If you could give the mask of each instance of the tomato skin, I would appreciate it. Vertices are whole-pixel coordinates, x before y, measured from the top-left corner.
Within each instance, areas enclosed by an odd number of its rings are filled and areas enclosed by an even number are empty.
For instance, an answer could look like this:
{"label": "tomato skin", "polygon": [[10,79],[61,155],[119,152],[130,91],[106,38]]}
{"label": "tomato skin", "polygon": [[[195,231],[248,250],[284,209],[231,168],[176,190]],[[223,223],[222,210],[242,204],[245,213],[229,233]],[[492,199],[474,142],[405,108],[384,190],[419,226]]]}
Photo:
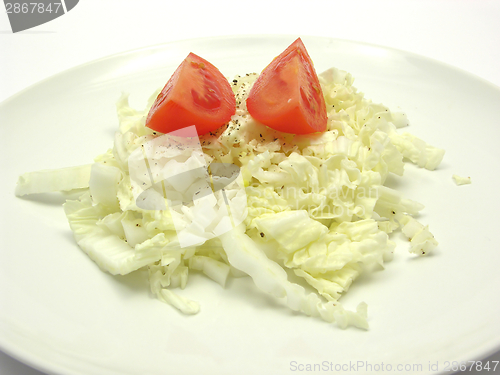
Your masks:
{"label": "tomato skin", "polygon": [[318,78],[311,59],[302,41],[299,37],[295,42],[290,45],[285,51],[274,59],[262,72],[252,87],[246,102],[248,111],[253,118],[265,125],[281,132],[296,134],[306,134],[325,131],[327,126],[327,117],[325,101]]}
{"label": "tomato skin", "polygon": [[216,67],[204,59],[194,54],[190,53],[177,69],[161,91],[150,110],[146,120],[146,126],[158,132],[167,133],[190,126],[195,125],[199,136],[215,130],[229,121],[236,111],[236,100],[228,81]]}

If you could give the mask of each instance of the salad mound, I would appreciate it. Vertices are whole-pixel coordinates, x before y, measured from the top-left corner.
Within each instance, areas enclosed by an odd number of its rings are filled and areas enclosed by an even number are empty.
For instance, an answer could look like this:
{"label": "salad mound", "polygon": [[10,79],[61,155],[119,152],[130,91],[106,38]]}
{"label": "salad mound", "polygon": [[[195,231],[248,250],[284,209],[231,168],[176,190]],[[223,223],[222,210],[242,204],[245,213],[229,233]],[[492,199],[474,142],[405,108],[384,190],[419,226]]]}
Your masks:
{"label": "salad mound", "polygon": [[[115,274],[128,274],[144,267],[148,270],[151,292],[161,300],[190,315],[199,312],[199,304],[175,293],[175,288],[186,288],[190,270],[200,271],[224,287],[227,278],[249,275],[259,289],[279,299],[291,309],[338,324],[342,328],[352,325],[368,329],[366,303],[360,303],[355,312],[344,309],[339,299],[361,273],[381,267],[392,258],[396,245],[388,236],[399,229],[410,241],[410,252],[419,255],[429,254],[438,244],[428,228],[414,218],[424,206],[402,196],[399,192],[384,185],[389,173],[403,176],[405,160],[430,170],[436,169],[445,153],[416,137],[396,129],[409,125],[406,116],[366,99],[353,85],[350,73],[332,68],[318,75],[328,114],[327,129],[322,133],[296,135],[275,130],[258,122],[247,112],[246,99],[258,75],[251,74],[235,77],[231,84],[236,100],[236,112],[228,123],[214,131],[200,136],[197,146],[201,153],[182,156],[182,151],[169,159],[166,155],[172,150],[163,143],[154,144],[163,136],[146,126],[147,115],[158,93],[152,96],[144,111],[129,107],[127,95],[122,95],[117,104],[119,126],[112,149],[97,157],[92,165],[59,170],[28,173],[19,178],[16,195],[77,188],[87,189],[79,199],[66,201],[64,209],[77,244],[105,271]],[[149,209],[139,203],[137,196],[166,178],[158,175],[138,180],[130,165],[137,155],[149,155],[149,164],[160,163],[163,172],[180,173],[179,165],[189,163],[195,168],[216,163],[237,166],[238,177],[226,181],[218,191],[214,191],[202,199],[186,202],[167,197],[166,209]],[[287,271],[292,272],[317,292],[307,292],[304,286],[288,281]]]}

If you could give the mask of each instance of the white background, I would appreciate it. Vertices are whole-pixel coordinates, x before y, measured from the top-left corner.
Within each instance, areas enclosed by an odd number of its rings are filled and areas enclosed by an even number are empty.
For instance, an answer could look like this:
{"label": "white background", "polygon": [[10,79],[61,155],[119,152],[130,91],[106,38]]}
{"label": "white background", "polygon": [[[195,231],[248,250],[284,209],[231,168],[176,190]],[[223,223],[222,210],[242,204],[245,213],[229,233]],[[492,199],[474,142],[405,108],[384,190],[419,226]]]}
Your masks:
{"label": "white background", "polygon": [[[185,39],[211,36],[241,34],[280,34],[325,36],[375,44],[414,52],[460,68],[500,86],[500,1],[462,0],[371,0],[339,1],[335,0],[267,1],[255,0],[251,2],[233,1],[101,0],[81,0],[77,6],[64,16],[36,28],[12,34],[4,7],[0,4],[0,102],[35,83],[68,68],[112,54],[150,45]],[[31,375],[42,374],[0,352],[0,375]],[[2,132],[12,125],[1,123]],[[500,360],[500,352],[489,359]]]}

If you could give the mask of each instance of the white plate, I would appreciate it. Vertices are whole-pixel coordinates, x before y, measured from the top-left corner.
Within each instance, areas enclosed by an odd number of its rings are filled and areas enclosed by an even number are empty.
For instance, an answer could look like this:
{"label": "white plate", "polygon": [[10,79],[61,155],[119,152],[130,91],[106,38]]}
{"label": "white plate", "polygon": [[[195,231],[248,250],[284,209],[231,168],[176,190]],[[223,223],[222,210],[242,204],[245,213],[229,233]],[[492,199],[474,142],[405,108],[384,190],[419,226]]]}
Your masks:
{"label": "white plate", "polygon": [[[84,164],[111,147],[117,123],[114,104],[122,91],[130,91],[132,104],[142,108],[148,96],[167,81],[171,73],[191,50],[215,64],[227,76],[261,70],[295,39],[290,36],[241,36],[191,40],[142,49],[106,58],[69,70],[29,88],[0,104],[2,180],[0,278],[0,348],[24,362],[48,372],[62,374],[240,374],[287,373],[316,364],[333,370],[352,365],[416,365],[414,373],[433,373],[437,362],[443,372],[447,362],[479,359],[500,349],[500,303],[498,298],[500,254],[496,237],[499,221],[500,152],[497,143],[500,138],[500,89],[462,71],[406,52],[326,38],[303,37],[319,72],[333,65],[353,73],[358,88],[375,101],[406,112],[413,124],[406,130],[447,151],[442,167],[432,173],[409,165],[404,179],[390,179],[409,197],[427,205],[420,220],[429,225],[441,244],[434,255],[416,259],[407,252],[408,244],[400,243],[394,260],[382,271],[359,280],[342,300],[351,309],[362,300],[368,302],[370,330],[344,329],[291,312],[256,290],[249,279],[232,280],[226,289],[196,274],[182,293],[202,303],[199,315],[186,317],[150,296],[143,273],[117,278],[101,272],[75,245],[61,206],[64,196],[57,194],[20,199],[13,197],[17,176],[28,171]],[[450,177],[455,173],[472,177],[473,185],[456,187]]]}

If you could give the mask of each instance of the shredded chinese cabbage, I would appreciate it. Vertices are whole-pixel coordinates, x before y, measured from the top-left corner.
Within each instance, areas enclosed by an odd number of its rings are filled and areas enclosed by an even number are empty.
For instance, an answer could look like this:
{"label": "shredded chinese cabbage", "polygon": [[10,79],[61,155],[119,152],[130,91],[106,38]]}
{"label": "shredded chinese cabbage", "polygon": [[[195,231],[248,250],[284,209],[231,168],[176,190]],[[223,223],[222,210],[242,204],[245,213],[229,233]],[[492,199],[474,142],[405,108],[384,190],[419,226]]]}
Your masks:
{"label": "shredded chinese cabbage", "polygon": [[[67,201],[64,208],[76,242],[103,270],[115,274],[126,274],[144,267],[148,270],[151,292],[161,300],[188,314],[198,313],[199,304],[175,293],[174,288],[186,288],[190,271],[200,271],[223,287],[228,278],[249,275],[260,290],[277,298],[290,308],[344,327],[351,325],[368,329],[366,303],[360,303],[355,312],[344,309],[339,299],[361,273],[380,267],[391,259],[396,245],[388,236],[399,228],[410,240],[410,252],[419,255],[429,254],[438,244],[428,228],[414,218],[424,206],[402,196],[399,192],[384,185],[389,173],[403,176],[405,160],[434,171],[445,152],[408,133],[400,133],[397,129],[408,125],[407,116],[367,100],[353,85],[353,78],[349,73],[333,68],[319,75],[328,110],[328,127],[325,133],[300,136],[278,132],[255,121],[246,111],[245,100],[257,75],[238,76],[232,82],[237,101],[237,111],[228,124],[216,132],[199,137],[202,156],[185,158],[178,152],[164,169],[171,171],[191,163],[192,169],[213,163],[233,164],[239,168],[239,177],[229,185],[229,177],[222,177],[224,190],[189,205],[180,204],[182,192],[195,183],[172,179],[173,192],[166,204],[161,192],[166,186],[153,183],[153,176],[144,175],[138,182],[129,168],[140,168],[140,156],[146,154],[160,135],[145,126],[145,118],[157,94],[152,95],[144,111],[129,107],[127,95],[122,95],[117,104],[119,126],[112,149],[97,157],[93,165],[54,171],[29,173],[19,177],[16,195],[86,188],[80,199]],[[304,286],[288,280],[286,268],[303,280]],[[305,284],[317,293],[306,292]],[[149,187],[140,194],[142,185]]]}
{"label": "shredded chinese cabbage", "polygon": [[19,177],[16,188],[15,193],[18,196],[22,196],[32,194],[37,194],[61,191],[69,191],[82,188],[88,188],[92,165],[88,165],[51,170],[45,170],[26,173]]}
{"label": "shredded chinese cabbage", "polygon": [[464,177],[454,174],[453,173],[452,178],[457,186],[469,184],[473,183],[470,177]]}

